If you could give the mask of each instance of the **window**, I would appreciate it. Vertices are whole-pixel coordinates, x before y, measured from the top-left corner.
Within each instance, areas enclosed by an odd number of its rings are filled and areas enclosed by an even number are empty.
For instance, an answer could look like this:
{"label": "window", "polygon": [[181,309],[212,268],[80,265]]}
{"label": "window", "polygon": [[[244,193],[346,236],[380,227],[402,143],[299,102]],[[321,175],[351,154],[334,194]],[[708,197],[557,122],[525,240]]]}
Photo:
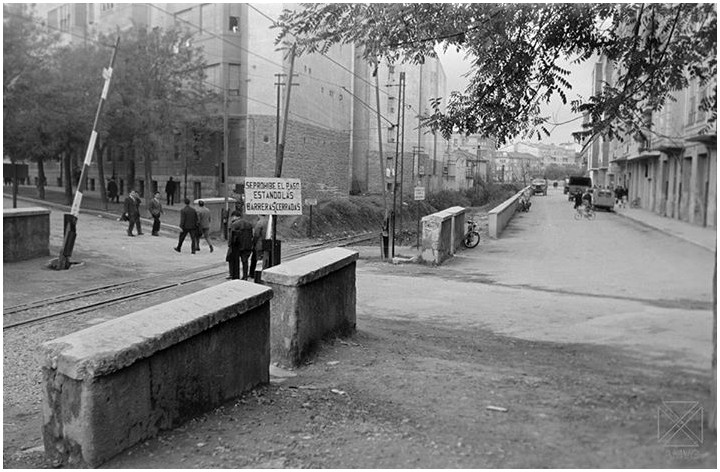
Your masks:
{"label": "window", "polygon": [[706,119],[706,111],[702,110],[701,107],[703,103],[704,99],[705,101],[707,97],[707,87],[705,87],[700,93],[699,101],[698,106],[697,118],[699,122],[704,122]]}
{"label": "window", "polygon": [[217,31],[216,18],[216,4],[204,4],[200,6],[200,33],[213,33]]}
{"label": "window", "polygon": [[59,29],[62,31],[69,31],[71,18],[70,11],[70,6],[67,4],[58,8],[58,13]]}
{"label": "window", "polygon": [[110,11],[114,9],[114,3],[101,3],[100,5],[101,13],[104,13]]}
{"label": "window", "polygon": [[391,75],[395,73],[395,66],[393,65],[388,65],[388,73]]}
{"label": "window", "polygon": [[692,96],[689,100],[688,105],[688,124],[692,125],[696,120],[696,110],[697,112],[696,96]]}
{"label": "window", "polygon": [[51,10],[48,13],[48,25],[50,28],[57,29],[58,27],[58,9],[56,8]]}
{"label": "window", "polygon": [[230,16],[229,19],[229,31],[236,33],[239,31],[239,17],[235,16]]}
{"label": "window", "polygon": [[228,75],[229,73],[228,82],[228,94],[238,96],[240,93],[240,76],[241,68],[240,64],[229,64],[229,68]]}
{"label": "window", "polygon": [[209,87],[214,88],[216,92],[223,89],[224,85],[221,79],[221,69],[219,64],[214,64],[205,67],[205,73],[206,77],[205,82]]}

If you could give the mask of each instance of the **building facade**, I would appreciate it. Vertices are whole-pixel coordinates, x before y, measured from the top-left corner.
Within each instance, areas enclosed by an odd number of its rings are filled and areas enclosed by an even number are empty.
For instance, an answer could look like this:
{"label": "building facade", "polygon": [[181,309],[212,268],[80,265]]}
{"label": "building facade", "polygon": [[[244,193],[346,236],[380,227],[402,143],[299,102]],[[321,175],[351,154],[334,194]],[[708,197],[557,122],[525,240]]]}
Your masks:
{"label": "building facade", "polygon": [[[445,75],[438,59],[430,59],[422,66],[381,64],[377,71],[380,94],[381,129],[378,134],[374,72],[353,45],[335,45],[327,53],[298,56],[294,58],[282,170],[282,177],[300,178],[304,196],[323,199],[347,196],[352,193],[379,193],[394,181],[387,169],[394,169],[396,151],[407,193],[419,182],[431,190],[442,183],[442,148],[437,137],[419,130],[419,116],[429,110],[429,99],[445,95]],[[275,176],[279,110],[283,110],[286,82],[291,62],[287,49],[281,51],[275,44],[277,31],[270,28],[286,4],[194,4],[190,3],[104,4],[38,4],[35,11],[53,29],[62,31],[69,42],[90,41],[96,33],[113,31],[139,25],[164,28],[182,28],[192,33],[194,43],[204,48],[206,83],[227,97],[228,147],[227,167],[228,183],[222,184],[225,163],[223,134],[211,137],[206,153],[192,153],[174,137],[166,137],[167,144],[153,162],[153,191],[171,177],[181,183],[181,192],[191,198],[209,197],[240,190],[246,176]],[[143,181],[130,182],[135,171],[127,167],[136,160],[127,157],[128,150],[110,150],[104,167],[117,174],[123,191],[131,185],[144,191],[147,186]],[[402,137],[397,136],[397,125],[401,118],[398,81],[401,71],[406,75],[405,100],[405,131]],[[48,182],[54,182],[50,168]],[[192,137],[180,136],[186,142]]]}
{"label": "building facade", "polygon": [[[646,129],[642,140],[635,136],[626,136],[621,140],[608,141],[600,138],[590,144],[585,155],[588,170],[595,185],[612,187],[620,184],[628,189],[628,199],[642,208],[667,217],[706,227],[716,227],[717,213],[717,168],[716,145],[717,124],[708,125],[708,115],[700,109],[701,100],[716,86],[716,78],[702,88],[694,80],[688,88],[673,93],[673,100],[669,100],[660,112],[646,114]],[[609,83],[613,84],[613,67],[604,59],[596,64],[595,75],[602,75]],[[595,81],[596,88],[603,85]]]}

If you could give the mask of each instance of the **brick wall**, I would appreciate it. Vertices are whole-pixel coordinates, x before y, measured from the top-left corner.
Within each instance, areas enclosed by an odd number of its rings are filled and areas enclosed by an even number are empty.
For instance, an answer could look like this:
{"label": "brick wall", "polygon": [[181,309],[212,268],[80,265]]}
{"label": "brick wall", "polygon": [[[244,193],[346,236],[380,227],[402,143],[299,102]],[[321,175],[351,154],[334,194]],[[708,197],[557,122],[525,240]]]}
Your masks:
{"label": "brick wall", "polygon": [[[301,180],[303,198],[317,198],[322,199],[348,196],[350,191],[350,133],[346,131],[335,131],[296,121],[289,120],[282,171],[282,178],[297,178]],[[267,116],[255,116],[256,128],[255,136],[256,140],[255,150],[248,159],[248,175],[268,177],[274,176],[275,168],[275,118]],[[249,146],[252,150],[252,141]]]}

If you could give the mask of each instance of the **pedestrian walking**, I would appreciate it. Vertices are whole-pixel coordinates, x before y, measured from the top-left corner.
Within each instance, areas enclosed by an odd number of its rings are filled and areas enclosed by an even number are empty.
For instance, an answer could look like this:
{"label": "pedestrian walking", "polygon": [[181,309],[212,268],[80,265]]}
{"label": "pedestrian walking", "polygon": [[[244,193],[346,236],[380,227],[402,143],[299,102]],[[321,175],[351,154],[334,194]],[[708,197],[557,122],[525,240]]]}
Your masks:
{"label": "pedestrian walking", "polygon": [[133,227],[136,227],[138,235],[143,235],[141,228],[140,213],[140,209],[141,199],[135,190],[131,190],[124,202],[124,216],[128,221],[128,227],[127,232],[128,236],[134,236],[133,231]]}
{"label": "pedestrian walking", "polygon": [[259,216],[253,228],[253,250],[251,256],[249,275],[252,278],[256,281],[259,281],[256,273],[258,262],[260,262],[262,271],[264,260],[264,241],[266,237],[267,225],[267,217],[263,216]]}
{"label": "pedestrian walking", "polygon": [[161,196],[159,192],[155,192],[154,197],[149,204],[149,211],[153,220],[153,225],[151,235],[154,236],[159,236],[159,232],[161,224],[160,220],[161,216],[164,212],[161,202]]}
{"label": "pedestrian walking", "polygon": [[197,212],[190,204],[190,200],[186,198],[184,201],[185,207],[180,212],[180,224],[181,232],[179,236],[178,245],[174,249],[177,253],[181,252],[182,245],[189,232],[191,239],[191,250],[192,254],[195,254],[197,245],[196,238],[197,238],[196,231],[198,224]]}
{"label": "pedestrian walking", "polygon": [[174,205],[174,199],[176,191],[176,183],[173,179],[173,177],[169,177],[169,179],[166,184],[165,188],[165,192],[167,196],[166,204],[170,206]]}
{"label": "pedestrian walking", "polygon": [[229,265],[229,279],[240,279],[240,263],[242,263],[242,280],[247,280],[248,276],[248,261],[253,249],[253,225],[241,215],[236,214],[232,216],[232,221],[230,227],[230,234],[228,240],[228,251],[226,259]]}
{"label": "pedestrian walking", "polygon": [[196,211],[198,216],[199,232],[197,240],[198,245],[197,245],[196,249],[199,250],[199,241],[201,237],[204,238],[208,245],[212,254],[214,249],[209,237],[211,222],[211,212],[205,205],[204,200],[199,200],[198,203],[199,206]]}
{"label": "pedestrian walking", "polygon": [[107,187],[108,198],[110,202],[119,203],[118,187],[114,176],[110,178]]}

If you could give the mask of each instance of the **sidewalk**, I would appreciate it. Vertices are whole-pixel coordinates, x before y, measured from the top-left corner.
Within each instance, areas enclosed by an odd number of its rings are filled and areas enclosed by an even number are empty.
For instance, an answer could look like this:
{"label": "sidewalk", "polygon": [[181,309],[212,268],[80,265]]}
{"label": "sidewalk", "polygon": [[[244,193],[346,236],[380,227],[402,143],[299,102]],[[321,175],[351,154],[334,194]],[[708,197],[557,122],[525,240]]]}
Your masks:
{"label": "sidewalk", "polygon": [[616,210],[616,214],[634,221],[638,223],[666,234],[691,243],[703,248],[713,253],[716,251],[717,231],[715,228],[702,227],[678,220],[664,217],[649,211],[641,209],[633,209],[628,208],[624,209]]}
{"label": "sidewalk", "polygon": [[[37,199],[37,189],[33,186],[19,186],[17,198],[37,205],[59,209],[69,212],[71,206],[66,204],[64,189],[57,187],[45,187],[45,200]],[[122,214],[125,196],[120,196],[119,204],[108,202],[106,210],[101,200],[100,195],[98,191],[84,193],[81,205],[81,212],[96,215],[100,214],[109,218],[113,217],[117,218]],[[162,200],[164,214],[161,220],[163,229],[172,230],[179,232],[180,211],[185,205],[180,201],[171,206],[165,204],[165,196]],[[148,199],[143,198],[140,210],[142,225],[153,225],[147,209]],[[3,189],[4,198],[12,199],[12,187],[6,185]]]}

